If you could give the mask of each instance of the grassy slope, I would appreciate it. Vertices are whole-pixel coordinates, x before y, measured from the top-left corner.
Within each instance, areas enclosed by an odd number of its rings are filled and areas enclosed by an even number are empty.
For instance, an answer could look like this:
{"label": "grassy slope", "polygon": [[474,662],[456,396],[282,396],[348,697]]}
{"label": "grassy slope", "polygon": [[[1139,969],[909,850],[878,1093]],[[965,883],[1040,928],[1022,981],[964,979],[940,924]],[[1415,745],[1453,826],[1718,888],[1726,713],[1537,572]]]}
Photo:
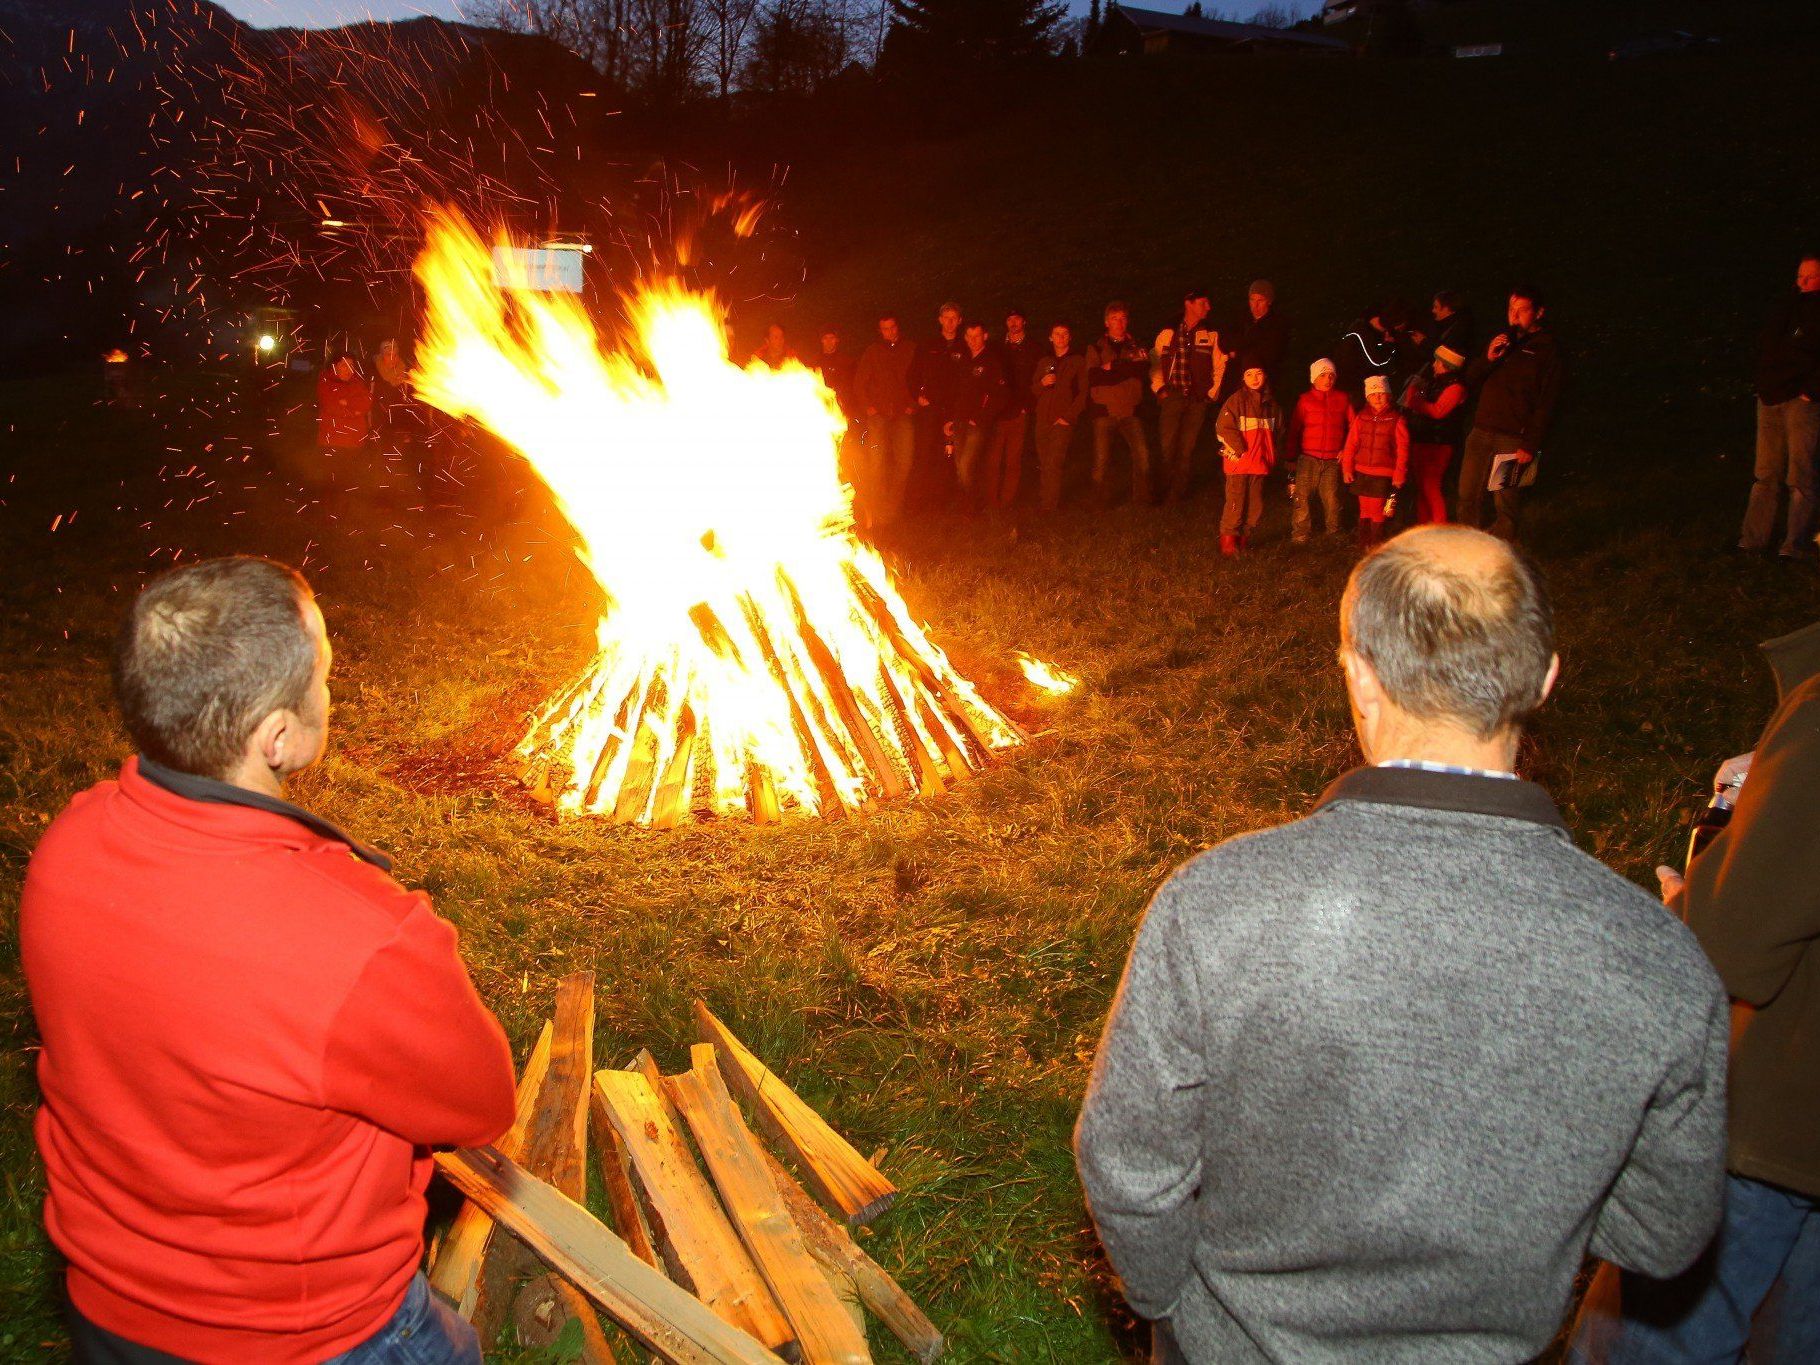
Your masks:
{"label": "grassy slope", "polygon": [[[1331,656],[1344,550],[1218,564],[1208,511],[1065,519],[1010,546],[939,525],[897,547],[908,596],[966,671],[1044,735],[1030,751],[945,799],[838,824],[653,833],[551,824],[499,778],[489,756],[515,737],[516,717],[584,659],[592,600],[566,555],[535,523],[449,528],[367,502],[301,508],[210,441],[210,424],[169,431],[84,410],[67,391],[5,393],[14,481],[0,491],[7,685],[0,692],[0,1012],[11,1034],[0,1079],[0,1354],[34,1358],[54,1338],[54,1266],[34,1225],[39,1186],[29,1151],[31,1037],[9,911],[36,833],[65,800],[119,760],[101,667],[110,621],[155,547],[250,550],[308,561],[338,642],[337,749],[298,795],[395,854],[459,925],[482,992],[525,1048],[561,971],[589,965],[601,975],[599,1054],[617,1061],[641,1043],[680,1063],[691,995],[702,994],[865,1148],[880,1146],[908,1194],[871,1243],[955,1337],[957,1360],[1111,1360],[1128,1340],[1086,1227],[1065,1143],[1090,1050],[1145,895],[1169,866],[1216,839],[1298,812],[1353,755]],[[1713,558],[1741,505],[1750,433],[1740,345],[1815,203],[1794,169],[1804,88],[1792,59],[1727,56],[1697,67],[1246,66],[1096,70],[999,127],[882,156],[805,162],[794,181],[817,272],[797,315],[862,322],[878,301],[925,313],[944,295],[1087,320],[1116,291],[1155,323],[1186,278],[1232,293],[1269,272],[1300,324],[1300,351],[1381,289],[1459,285],[1485,301],[1514,272],[1545,279],[1576,362],[1574,402],[1535,517],[1535,540],[1560,597],[1566,678],[1526,760],[1560,795],[1583,844],[1638,880],[1680,843],[1679,820],[1714,759],[1747,746],[1770,695],[1747,644],[1812,616],[1812,579]],[[1050,710],[1030,698],[1005,661],[1022,647],[1085,674],[1084,695]],[[81,507],[77,524],[46,534],[52,515]]]}

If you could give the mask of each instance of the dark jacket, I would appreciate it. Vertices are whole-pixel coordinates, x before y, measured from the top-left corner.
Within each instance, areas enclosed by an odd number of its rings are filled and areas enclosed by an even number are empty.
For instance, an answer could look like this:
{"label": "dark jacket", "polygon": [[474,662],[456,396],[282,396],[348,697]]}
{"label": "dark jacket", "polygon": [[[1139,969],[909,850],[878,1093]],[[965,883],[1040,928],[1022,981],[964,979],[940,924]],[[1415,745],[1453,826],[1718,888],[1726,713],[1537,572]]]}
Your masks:
{"label": "dark jacket", "polygon": [[911,386],[911,375],[917,353],[909,342],[886,343],[882,339],[872,343],[862,355],[854,377],[853,402],[858,416],[899,417],[910,414],[915,409],[915,393]]}
{"label": "dark jacket", "polygon": [[1242,384],[1244,370],[1256,366],[1262,366],[1274,387],[1280,377],[1277,373],[1287,353],[1290,337],[1290,328],[1287,318],[1274,306],[1262,319],[1254,318],[1248,313],[1232,335],[1236,339],[1232,362],[1227,369],[1228,385]]}
{"label": "dark jacket", "polygon": [[1564,379],[1563,365],[1553,331],[1542,326],[1513,341],[1496,362],[1480,357],[1468,368],[1469,380],[1480,394],[1473,427],[1522,441],[1527,450],[1539,450],[1545,441]]}
{"label": "dark jacket", "polygon": [[1529,782],[1367,767],[1338,779],[1306,819],[1228,840],[1177,868],[1147,908],[1099,1047],[1074,1146],[1093,1218],[1130,1303],[1144,1317],[1167,1316],[1186,1359],[1211,1362],[1512,1361],[1538,1356],[1555,1336],[1586,1252],[1654,1276],[1678,1273],[1705,1247],[1719,1218],[1723,1186],[1726,1011],[1719,983],[1690,932],[1646,893],[1574,847],[1548,794]]}
{"label": "dark jacket", "polygon": [[1462,440],[1468,391],[1463,377],[1457,373],[1437,375],[1431,370],[1412,378],[1404,392],[1402,405],[1406,415],[1411,441],[1420,444],[1458,447]]}
{"label": "dark jacket", "polygon": [[997,352],[989,344],[976,356],[969,354],[961,360],[952,403],[947,418],[958,425],[983,426],[996,420],[1002,413],[1007,397],[1007,384],[1003,362]]}
{"label": "dark jacket", "polygon": [[830,353],[818,352],[807,365],[819,374],[823,384],[836,396],[842,411],[850,417],[854,416],[853,399],[853,383],[855,368],[852,358],[840,350]]}
{"label": "dark jacket", "polygon": [[1756,378],[1757,397],[1765,404],[1776,404],[1801,396],[1820,401],[1820,293],[1796,293],[1784,300],[1771,316],[1761,335]]}
{"label": "dark jacket", "polygon": [[[1087,378],[1086,361],[1080,353],[1072,351],[1058,358],[1051,350],[1036,361],[1029,388],[1034,402],[1034,424],[1039,432],[1064,421],[1072,425],[1080,420],[1087,398]],[[1044,378],[1053,373],[1056,382],[1048,386],[1043,383]]]}
{"label": "dark jacket", "polygon": [[1477,348],[1478,332],[1474,315],[1470,308],[1460,308],[1444,320],[1429,319],[1422,328],[1426,336],[1422,348],[1424,361],[1431,361],[1437,349],[1444,345],[1458,354],[1470,360]]}
{"label": "dark jacket", "polygon": [[1086,353],[1089,395],[1097,414],[1121,419],[1133,416],[1142,398],[1148,370],[1149,353],[1131,333],[1117,342],[1108,333],[1089,346]]}
{"label": "dark jacket", "polygon": [[1000,418],[1007,418],[1021,415],[1031,410],[1031,381],[1039,355],[1049,353],[1052,349],[1047,342],[1039,343],[1027,333],[1022,341],[1015,343],[1003,338],[997,346],[1008,386]]}
{"label": "dark jacket", "polygon": [[1758,1007],[1732,1051],[1729,1166],[1732,1172],[1815,1197],[1820,1195],[1820,840],[1815,837],[1815,812],[1820,809],[1820,627],[1819,623],[1763,645],[1776,676],[1781,701],[1764,730],[1730,822],[1692,862],[1686,885],[1673,906],[1684,915],[1734,998]]}
{"label": "dark jacket", "polygon": [[1210,401],[1223,378],[1224,364],[1220,333],[1204,320],[1197,328],[1185,329],[1179,322],[1175,327],[1163,329],[1156,338],[1151,367],[1153,388],[1161,380],[1160,394],[1202,403]]}
{"label": "dark jacket", "polygon": [[968,352],[965,342],[959,331],[952,339],[943,338],[939,333],[917,345],[911,373],[911,390],[925,411],[944,421],[952,420],[959,383],[961,362]]}

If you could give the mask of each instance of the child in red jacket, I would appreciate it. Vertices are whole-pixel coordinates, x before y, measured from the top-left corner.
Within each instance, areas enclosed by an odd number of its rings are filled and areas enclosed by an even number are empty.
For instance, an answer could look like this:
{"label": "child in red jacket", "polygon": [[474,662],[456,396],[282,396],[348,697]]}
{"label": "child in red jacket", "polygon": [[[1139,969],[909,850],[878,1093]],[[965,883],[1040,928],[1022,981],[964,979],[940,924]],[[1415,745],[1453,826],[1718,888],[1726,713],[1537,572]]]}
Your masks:
{"label": "child in red jacket", "polygon": [[1437,348],[1430,370],[1411,377],[1401,402],[1411,430],[1411,471],[1415,482],[1416,524],[1442,523],[1448,519],[1443,485],[1444,476],[1462,439],[1467,389],[1463,376],[1464,355],[1443,344]]}
{"label": "child in red jacket", "polygon": [[1292,538],[1295,545],[1309,542],[1313,530],[1310,503],[1317,498],[1322,502],[1325,531],[1331,535],[1340,529],[1339,458],[1355,413],[1350,397],[1336,385],[1336,367],[1331,359],[1321,358],[1311,365],[1311,388],[1300,396],[1289,424],[1287,443],[1288,458],[1295,462],[1292,520]]}
{"label": "child in red jacket", "polygon": [[1407,424],[1401,411],[1391,402],[1389,379],[1375,374],[1365,381],[1366,408],[1356,415],[1341,454],[1341,475],[1359,498],[1359,543],[1364,548],[1382,541],[1387,501],[1403,485],[1407,475],[1410,443]]}
{"label": "child in red jacket", "polygon": [[1221,553],[1230,556],[1242,552],[1249,534],[1262,517],[1264,480],[1276,462],[1276,439],[1282,425],[1281,411],[1269,389],[1265,369],[1255,365],[1244,370],[1243,385],[1226,400],[1215,427],[1222,446],[1226,496],[1221,521]]}

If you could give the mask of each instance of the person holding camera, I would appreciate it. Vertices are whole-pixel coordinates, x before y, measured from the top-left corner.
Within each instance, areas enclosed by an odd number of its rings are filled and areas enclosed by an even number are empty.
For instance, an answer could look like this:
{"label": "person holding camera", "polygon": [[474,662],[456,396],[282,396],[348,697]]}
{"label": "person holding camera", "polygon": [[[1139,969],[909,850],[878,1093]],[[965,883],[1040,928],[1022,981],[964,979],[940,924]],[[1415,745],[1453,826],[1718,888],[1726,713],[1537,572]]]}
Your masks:
{"label": "person holding camera", "polygon": [[1564,379],[1564,370],[1555,336],[1546,324],[1546,306],[1540,292],[1531,286],[1513,289],[1507,303],[1508,328],[1492,339],[1483,357],[1468,369],[1468,383],[1480,394],[1473,425],[1465,443],[1458,489],[1457,520],[1470,527],[1481,528],[1484,502],[1495,469],[1498,473],[1492,534],[1514,540],[1518,532],[1520,488],[1534,482],[1534,464],[1549,431]]}
{"label": "person holding camera", "polygon": [[[1685,876],[1666,866],[1657,870],[1668,906],[1686,919],[1735,1003],[1731,1061],[1725,1214],[1713,1245],[1687,1273],[1666,1281],[1622,1274],[1615,1322],[1604,1304],[1583,1313],[1575,1335],[1574,1360],[1612,1365],[1673,1365],[1750,1359],[1758,1365],[1800,1365],[1820,1359],[1820,842],[1814,839],[1814,812],[1820,808],[1820,623],[1763,645],[1778,686],[1780,701],[1752,754],[1727,761],[1714,785],[1736,791],[1732,818],[1689,863]],[[1779,1283],[1773,1311],[1759,1313]]]}

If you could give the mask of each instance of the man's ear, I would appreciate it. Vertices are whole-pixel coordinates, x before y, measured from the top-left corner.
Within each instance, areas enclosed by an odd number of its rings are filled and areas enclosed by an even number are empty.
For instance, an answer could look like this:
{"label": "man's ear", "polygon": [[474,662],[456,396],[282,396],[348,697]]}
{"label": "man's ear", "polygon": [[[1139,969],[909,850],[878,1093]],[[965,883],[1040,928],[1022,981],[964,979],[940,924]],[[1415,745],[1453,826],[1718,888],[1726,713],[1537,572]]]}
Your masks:
{"label": "man's ear", "polygon": [[288,708],[278,708],[267,714],[255,727],[248,741],[248,754],[265,767],[274,771],[284,771],[285,758],[301,753],[301,740],[296,732],[300,718]]}
{"label": "man's ear", "polygon": [[1371,665],[1352,650],[1343,647],[1340,652],[1340,658],[1353,706],[1362,714],[1375,715],[1381,706],[1383,698],[1382,687]]}
{"label": "man's ear", "polygon": [[1552,654],[1550,664],[1538,698],[1538,706],[1550,696],[1559,678],[1560,666],[1560,660],[1558,654]]}

